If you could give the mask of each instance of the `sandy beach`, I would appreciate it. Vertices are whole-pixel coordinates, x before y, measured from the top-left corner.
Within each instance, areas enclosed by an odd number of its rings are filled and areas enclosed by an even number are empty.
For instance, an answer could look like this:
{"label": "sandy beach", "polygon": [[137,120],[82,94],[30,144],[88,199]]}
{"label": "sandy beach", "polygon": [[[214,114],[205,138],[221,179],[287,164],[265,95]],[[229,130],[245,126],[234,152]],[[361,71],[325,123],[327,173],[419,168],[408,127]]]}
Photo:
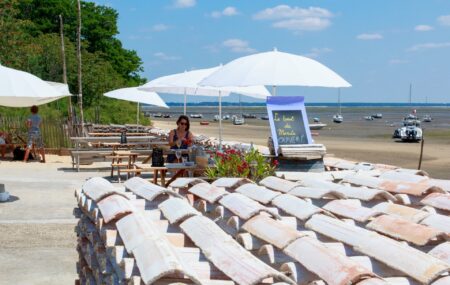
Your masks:
{"label": "sandy beach", "polygon": [[[325,144],[328,154],[351,160],[378,163],[390,164],[407,168],[418,168],[420,143],[408,143],[396,142],[391,138],[394,127],[386,126],[385,121],[354,121],[337,124],[326,122],[328,126],[321,130],[313,131],[318,135],[312,136],[316,143]],[[422,169],[428,172],[433,178],[450,179],[450,130],[445,127],[428,127],[425,132],[424,155],[422,165]],[[235,126],[228,121],[223,122],[223,140],[239,141],[267,146],[267,140],[270,135],[269,121],[254,120],[246,120],[246,124],[241,126]],[[193,119],[191,125],[191,130],[196,134],[201,134],[212,137],[219,137],[218,122],[212,122],[207,126],[201,126],[198,120]],[[152,119],[154,126],[164,129],[174,129],[176,119]]]}

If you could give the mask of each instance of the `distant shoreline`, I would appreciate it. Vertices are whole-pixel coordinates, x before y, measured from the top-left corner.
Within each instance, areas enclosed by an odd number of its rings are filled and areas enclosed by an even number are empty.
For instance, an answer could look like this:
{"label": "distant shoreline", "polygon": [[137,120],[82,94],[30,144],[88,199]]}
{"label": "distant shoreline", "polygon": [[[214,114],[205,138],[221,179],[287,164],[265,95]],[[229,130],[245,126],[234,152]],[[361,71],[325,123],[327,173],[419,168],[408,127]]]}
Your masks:
{"label": "distant shoreline", "polygon": [[[409,107],[439,107],[448,108],[450,107],[450,103],[392,103],[380,103],[358,102],[348,102],[346,103],[341,103],[341,107],[345,108],[352,107],[390,107],[394,108],[398,107],[402,108]],[[218,102],[201,102],[199,103],[187,103],[187,107],[218,107]],[[337,103],[328,102],[330,103],[304,103],[308,107],[337,107],[340,105]],[[242,102],[241,105],[244,107],[265,107],[265,102],[257,103],[248,103]],[[233,107],[240,106],[240,103],[232,102],[223,102],[222,105],[224,107]],[[184,103],[172,102],[167,102],[167,105],[171,107],[182,107]]]}

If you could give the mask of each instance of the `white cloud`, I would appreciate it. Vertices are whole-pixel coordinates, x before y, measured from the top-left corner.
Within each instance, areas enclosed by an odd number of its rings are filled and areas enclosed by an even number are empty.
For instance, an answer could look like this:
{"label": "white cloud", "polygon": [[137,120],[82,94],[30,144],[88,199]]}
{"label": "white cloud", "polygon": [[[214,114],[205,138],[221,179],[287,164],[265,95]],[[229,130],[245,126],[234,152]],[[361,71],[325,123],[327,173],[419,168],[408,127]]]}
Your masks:
{"label": "white cloud", "polygon": [[312,48],[309,53],[303,54],[303,56],[310,58],[316,58],[320,57],[321,54],[332,52],[332,49],[326,47],[324,48]]}
{"label": "white cloud", "polygon": [[153,56],[161,60],[170,61],[180,60],[181,58],[177,56],[170,56],[162,52],[157,52],[153,54]]}
{"label": "white cloud", "polygon": [[228,39],[223,42],[222,45],[223,46],[230,49],[232,52],[241,53],[251,53],[256,51],[256,50],[250,47],[248,42],[240,39]]}
{"label": "white cloud", "polygon": [[438,19],[437,19],[440,24],[446,26],[450,26],[450,15],[445,15],[438,17]]}
{"label": "white cloud", "polygon": [[416,31],[423,32],[430,31],[434,29],[432,26],[426,25],[418,25],[416,26],[415,26],[414,30]]}
{"label": "white cloud", "polygon": [[235,7],[229,6],[230,7],[226,7],[224,10],[220,11],[214,11],[209,15],[214,18],[219,18],[223,16],[235,16],[239,14],[237,9]]}
{"label": "white cloud", "polygon": [[445,42],[441,43],[430,43],[418,44],[411,47],[406,50],[408,51],[418,51],[432,49],[445,48],[449,48],[450,46],[450,42]]}
{"label": "white cloud", "polygon": [[383,36],[381,34],[377,33],[371,33],[373,34],[366,33],[365,33],[358,35],[356,38],[360,40],[379,40],[383,39]]}
{"label": "white cloud", "polygon": [[165,31],[169,29],[169,26],[168,26],[164,24],[155,24],[152,28],[152,30],[156,32],[160,32]]}
{"label": "white cloud", "polygon": [[296,31],[317,31],[325,29],[331,25],[331,19],[334,15],[328,10],[323,8],[317,7],[302,8],[298,7],[293,7],[286,5],[279,5],[272,8],[268,8],[253,15],[253,19],[258,20],[269,20],[274,21],[272,25],[276,28],[281,28]]}
{"label": "white cloud", "polygon": [[273,27],[277,28],[281,28],[296,31],[317,31],[322,30],[326,28],[331,25],[331,21],[329,19],[315,18],[305,18],[303,19],[293,19],[280,21],[273,24]]}
{"label": "white cloud", "polygon": [[196,4],[196,0],[175,0],[173,6],[175,8],[187,8],[194,7]]}
{"label": "white cloud", "polygon": [[389,64],[393,65],[404,64],[408,63],[410,61],[398,59],[391,59],[389,62]]}

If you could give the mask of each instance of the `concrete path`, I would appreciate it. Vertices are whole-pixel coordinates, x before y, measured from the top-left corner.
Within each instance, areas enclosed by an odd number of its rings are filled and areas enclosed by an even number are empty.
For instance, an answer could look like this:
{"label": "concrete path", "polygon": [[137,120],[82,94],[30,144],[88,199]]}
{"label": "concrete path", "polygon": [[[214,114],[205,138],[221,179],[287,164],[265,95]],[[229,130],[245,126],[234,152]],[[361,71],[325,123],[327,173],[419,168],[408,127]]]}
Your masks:
{"label": "concrete path", "polygon": [[[78,257],[76,250],[76,236],[74,232],[76,221],[72,213],[76,203],[74,196],[74,190],[80,187],[87,178],[95,176],[105,177],[109,175],[107,168],[99,169],[95,168],[85,169],[79,173],[72,171],[68,157],[48,156],[46,164],[0,161],[0,183],[4,184],[11,197],[10,202],[0,203],[0,285],[7,284],[73,284],[77,277],[76,264]],[[108,164],[95,164],[95,167],[101,166],[105,167]]]}

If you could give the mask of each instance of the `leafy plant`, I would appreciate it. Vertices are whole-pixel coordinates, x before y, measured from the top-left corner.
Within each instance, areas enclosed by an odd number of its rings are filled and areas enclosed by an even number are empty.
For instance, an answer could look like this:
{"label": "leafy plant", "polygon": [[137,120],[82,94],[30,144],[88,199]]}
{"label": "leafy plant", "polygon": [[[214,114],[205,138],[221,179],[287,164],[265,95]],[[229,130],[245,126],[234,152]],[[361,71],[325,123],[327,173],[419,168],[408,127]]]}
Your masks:
{"label": "leafy plant", "polygon": [[243,152],[233,149],[222,152],[216,152],[214,159],[215,161],[215,167],[211,167],[206,170],[206,175],[211,179],[215,179],[221,177],[237,177],[248,178],[257,182],[268,176],[274,175],[275,169],[279,162],[275,161],[272,163],[257,150],[253,149],[247,152]]}

